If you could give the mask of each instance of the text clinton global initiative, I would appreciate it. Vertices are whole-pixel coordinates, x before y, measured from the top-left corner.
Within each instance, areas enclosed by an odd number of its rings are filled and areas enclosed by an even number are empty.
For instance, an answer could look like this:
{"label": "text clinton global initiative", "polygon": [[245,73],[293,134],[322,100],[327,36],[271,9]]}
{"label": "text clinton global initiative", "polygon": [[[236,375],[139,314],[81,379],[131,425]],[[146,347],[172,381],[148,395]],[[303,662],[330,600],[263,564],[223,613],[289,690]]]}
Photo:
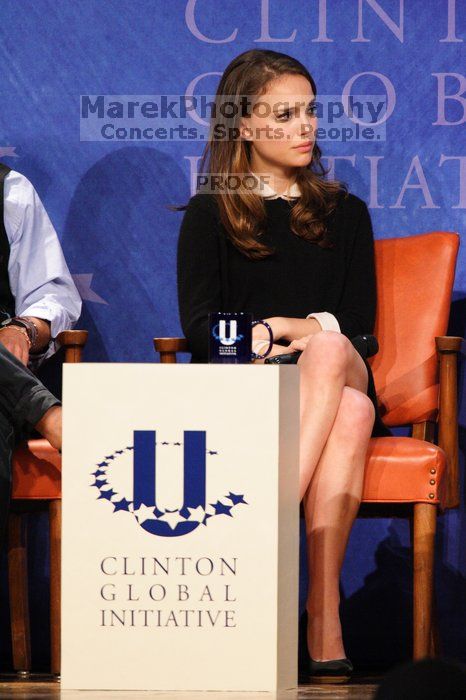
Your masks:
{"label": "text clinton global initiative", "polygon": [[[237,626],[234,606],[227,609],[218,606],[224,603],[236,603],[236,597],[230,583],[226,583],[226,578],[220,581],[215,577],[226,576],[236,576],[237,566],[237,557],[231,559],[202,557],[196,559],[191,557],[145,557],[107,556],[100,561],[100,570],[107,577],[112,577],[101,586],[100,595],[101,600],[114,605],[100,610],[100,627],[160,627],[187,628],[221,627],[232,628]],[[129,582],[127,577],[154,576],[163,577],[163,582]],[[177,581],[173,577],[189,576],[189,583]],[[211,576],[208,585],[202,577]],[[167,607],[152,607],[153,603]],[[187,607],[177,608],[179,602]],[[126,607],[127,603],[139,605]],[[200,604],[207,607],[197,607]]]}

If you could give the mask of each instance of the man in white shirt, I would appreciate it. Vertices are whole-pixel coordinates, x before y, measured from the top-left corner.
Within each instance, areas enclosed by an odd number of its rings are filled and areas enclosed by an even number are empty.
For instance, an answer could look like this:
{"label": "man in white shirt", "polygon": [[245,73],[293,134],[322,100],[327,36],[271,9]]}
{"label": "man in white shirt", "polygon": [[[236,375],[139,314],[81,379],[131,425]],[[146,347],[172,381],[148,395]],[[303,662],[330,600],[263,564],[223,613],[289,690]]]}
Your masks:
{"label": "man in white shirt", "polygon": [[7,520],[11,477],[11,455],[18,435],[34,427],[57,448],[61,449],[61,409],[59,400],[49,392],[31,371],[55,351],[55,339],[60,332],[72,327],[80,316],[81,300],[65,261],[57,235],[35,189],[26,177],[0,163],[0,268],[0,543],[3,538]]}

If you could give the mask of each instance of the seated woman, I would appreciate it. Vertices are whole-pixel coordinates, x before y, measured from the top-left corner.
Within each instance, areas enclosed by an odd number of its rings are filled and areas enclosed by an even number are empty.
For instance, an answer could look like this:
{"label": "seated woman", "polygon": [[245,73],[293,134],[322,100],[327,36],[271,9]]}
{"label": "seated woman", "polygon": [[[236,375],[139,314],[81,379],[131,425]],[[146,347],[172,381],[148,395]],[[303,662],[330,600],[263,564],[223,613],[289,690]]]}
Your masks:
{"label": "seated woman", "polygon": [[[222,183],[233,182],[231,175],[238,175],[245,185],[240,189],[198,193],[189,200],[182,222],[178,247],[178,290],[181,322],[195,363],[208,361],[208,312],[252,312],[255,319],[266,319],[272,328],[275,341],[271,355],[300,349],[300,494],[305,512],[310,583],[306,607],[308,615],[307,637],[310,680],[345,681],[353,670],[344,650],[339,613],[339,578],[349,534],[360,504],[367,447],[371,436],[391,434],[379,418],[371,369],[349,340],[360,334],[371,334],[375,323],[376,295],[373,234],[367,205],[338,182],[325,180],[320,150],[316,142],[315,83],[305,66],[288,55],[266,50],[251,50],[236,57],[226,68],[218,88],[210,138],[200,166]],[[259,352],[268,344],[266,328],[254,327],[253,349]],[[243,108],[229,121],[222,120],[221,102],[225,99]],[[244,102],[253,103],[249,113]]]}

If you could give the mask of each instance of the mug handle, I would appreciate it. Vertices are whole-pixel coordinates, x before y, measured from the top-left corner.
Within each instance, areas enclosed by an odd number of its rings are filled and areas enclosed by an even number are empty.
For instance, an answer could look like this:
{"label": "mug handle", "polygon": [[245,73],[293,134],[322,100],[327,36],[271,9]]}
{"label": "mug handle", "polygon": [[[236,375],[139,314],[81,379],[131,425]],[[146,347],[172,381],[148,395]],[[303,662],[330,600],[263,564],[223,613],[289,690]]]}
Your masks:
{"label": "mug handle", "polygon": [[265,326],[269,333],[270,340],[269,342],[269,346],[267,350],[264,354],[258,354],[251,352],[251,361],[258,359],[263,359],[268,356],[272,349],[274,342],[273,332],[271,327],[266,321],[262,320],[257,320],[252,322],[251,326],[252,328],[257,325],[261,324]]}

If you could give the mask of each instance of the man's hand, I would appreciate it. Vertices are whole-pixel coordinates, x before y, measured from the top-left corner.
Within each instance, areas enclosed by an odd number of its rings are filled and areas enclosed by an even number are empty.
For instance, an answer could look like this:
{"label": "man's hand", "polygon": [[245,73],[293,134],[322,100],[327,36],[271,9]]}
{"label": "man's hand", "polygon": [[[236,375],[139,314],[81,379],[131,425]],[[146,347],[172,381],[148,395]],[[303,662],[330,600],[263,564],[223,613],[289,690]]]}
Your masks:
{"label": "man's hand", "polygon": [[25,331],[24,332],[19,329],[16,329],[7,327],[0,330],[0,343],[20,361],[26,366],[27,366],[29,359],[29,350],[30,344]]}

